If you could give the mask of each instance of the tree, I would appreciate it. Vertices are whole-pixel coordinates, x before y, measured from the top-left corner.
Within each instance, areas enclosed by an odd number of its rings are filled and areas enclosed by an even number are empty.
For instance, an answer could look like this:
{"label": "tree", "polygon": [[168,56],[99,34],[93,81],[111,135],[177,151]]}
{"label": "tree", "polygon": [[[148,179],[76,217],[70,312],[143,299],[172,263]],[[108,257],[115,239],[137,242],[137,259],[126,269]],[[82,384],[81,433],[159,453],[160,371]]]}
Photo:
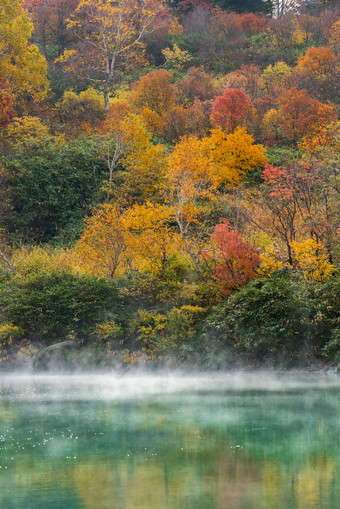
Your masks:
{"label": "tree", "polygon": [[[113,196],[126,202],[130,202],[133,196],[142,202],[144,198],[151,198],[151,194],[158,188],[163,172],[162,165],[164,150],[163,145],[153,145],[150,134],[139,116],[131,114],[124,115],[125,109],[118,109],[118,116],[114,107],[104,126],[104,135],[101,139],[103,153],[102,157],[106,159],[109,171],[109,177],[107,183],[107,201]],[[124,169],[117,173],[117,167],[120,162]],[[114,187],[118,182],[118,188]],[[124,113],[119,115],[120,111]]]}
{"label": "tree", "polygon": [[310,238],[302,242],[293,242],[292,247],[294,254],[296,269],[300,270],[304,279],[308,281],[321,281],[331,277],[336,272],[336,267],[330,263],[328,255],[324,246],[313,239]]}
{"label": "tree", "polygon": [[242,239],[239,233],[235,230],[230,230],[230,224],[228,219],[220,219],[214,230],[212,237],[215,253],[216,264],[215,275],[217,282],[224,296],[229,295],[234,291],[243,286],[256,277],[256,268],[259,262],[260,258],[256,249]]}
{"label": "tree", "polygon": [[178,245],[177,236],[173,226],[174,218],[174,210],[170,207],[148,202],[142,205],[137,204],[126,210],[123,215],[122,220],[124,225],[127,250],[127,255],[131,267],[139,270],[146,266],[153,273],[162,277],[170,263],[170,257],[178,251]]}
{"label": "tree", "polygon": [[264,69],[261,77],[263,86],[267,94],[276,99],[281,94],[284,89],[290,88],[293,82],[292,68],[284,62],[277,62],[273,65],[270,65]]}
{"label": "tree", "polygon": [[9,92],[19,98],[28,93],[34,100],[39,100],[45,97],[48,86],[46,78],[46,62],[35,45],[29,44],[33,26],[26,12],[22,6],[20,0],[0,0],[0,70],[1,82],[5,82]]}
{"label": "tree", "polygon": [[180,81],[176,81],[176,91],[177,97],[180,103],[186,106],[191,105],[197,100],[202,101],[200,102],[210,101],[215,98],[218,92],[218,88],[211,76],[203,70],[203,68],[198,68],[193,67],[189,68],[186,76]]}
{"label": "tree", "polygon": [[[67,42],[74,37],[71,32],[67,30],[67,19],[76,8],[79,0],[25,0],[24,5],[31,15],[34,26],[34,36],[41,45],[44,55],[47,60],[57,56],[61,56],[66,48]],[[57,54],[55,56],[55,47]]]}
{"label": "tree", "polygon": [[162,116],[173,106],[175,98],[173,87],[170,83],[171,73],[164,69],[154,70],[143,76],[139,82],[135,83],[132,89],[132,100],[141,112],[144,108],[148,108],[155,112],[159,115]]}
{"label": "tree", "polygon": [[265,154],[265,150],[262,145],[254,144],[254,138],[247,133],[245,129],[241,127],[237,127],[233,133],[227,134],[220,129],[212,130],[211,135],[202,140],[206,152],[212,163],[214,177],[220,186],[234,187],[239,184],[247,173],[259,168],[263,167],[268,160]]}
{"label": "tree", "polygon": [[79,340],[87,339],[96,324],[102,320],[113,311],[117,311],[118,296],[117,290],[107,279],[89,275],[75,267],[70,252],[57,248],[53,250],[46,250],[39,247],[32,250],[23,249],[13,257],[15,273],[2,282],[0,289],[0,296],[1,320],[21,328],[27,340],[38,341],[49,343],[63,339],[69,334]]}
{"label": "tree", "polygon": [[332,50],[333,50],[336,55],[340,55],[340,20],[337,20],[332,26],[330,30],[330,37],[329,42]]}
{"label": "tree", "polygon": [[260,94],[260,89],[261,83],[260,81],[261,69],[259,65],[249,64],[251,65],[243,65],[238,69],[226,75],[223,80],[228,90],[229,89],[235,89],[242,90],[246,94],[253,99]]}
{"label": "tree", "polygon": [[12,108],[12,98],[9,91],[9,85],[5,80],[0,83],[0,127],[6,127],[11,119],[13,115]]}
{"label": "tree", "polygon": [[168,159],[168,169],[167,176],[169,192],[169,200],[172,204],[175,210],[175,217],[179,228],[182,241],[182,248],[190,257],[199,275],[203,277],[200,259],[200,257],[205,247],[206,238],[206,232],[200,220],[200,203],[205,200],[213,198],[215,192],[218,186],[218,179],[212,162],[205,148],[204,143],[195,136],[182,137],[173,150]]}
{"label": "tree", "polygon": [[320,121],[320,114],[324,115],[324,124],[330,123],[336,119],[336,113],[335,108],[331,106],[325,107],[326,105],[315,99],[311,98],[305,89],[299,91],[295,86],[282,94],[278,101],[277,122],[282,131],[283,135],[294,142],[312,130],[316,122]]}
{"label": "tree", "polygon": [[85,228],[76,246],[76,251],[81,260],[90,271],[95,274],[105,275],[112,280],[118,268],[123,262],[123,257],[126,251],[125,229],[121,219],[121,214],[118,208],[114,205],[109,203],[101,206],[96,210],[92,216],[87,219]]}
{"label": "tree", "polygon": [[250,98],[241,90],[227,88],[222,96],[218,96],[213,104],[211,116],[212,123],[216,126],[228,132],[232,132],[237,126],[241,124],[250,108],[251,105]]}
{"label": "tree", "polygon": [[67,124],[67,131],[75,135],[79,134],[83,131],[88,132],[94,129],[105,117],[105,110],[102,95],[91,87],[85,91],[79,93],[79,95],[72,91],[65,92],[61,100],[57,103],[56,108],[62,122]]}
{"label": "tree", "polygon": [[145,34],[155,31],[164,21],[165,10],[162,4],[157,0],[143,0],[139,3],[135,0],[120,0],[116,3],[112,3],[105,0],[81,0],[74,14],[69,20],[68,27],[76,31],[79,42],[76,49],[66,51],[59,61],[66,63],[69,70],[88,81],[98,84],[103,90],[106,114],[109,115],[109,96],[110,88],[117,76],[118,69],[126,68],[130,60],[140,60],[140,51],[144,48],[143,39]]}
{"label": "tree", "polygon": [[338,83],[339,79],[339,70],[336,63],[336,57],[329,47],[325,46],[323,47],[315,47],[309,48],[305,54],[300,56],[295,69],[300,81],[300,85],[304,87],[313,95],[327,101],[338,101],[339,89]]}
{"label": "tree", "polygon": [[[107,166],[101,158],[101,148],[97,139],[88,137],[61,143],[60,139],[53,137],[27,141],[17,145],[14,156],[7,157],[4,163],[7,180],[8,193],[11,204],[11,213],[7,220],[8,232],[13,239],[28,242],[47,242],[58,236],[60,241],[71,238],[78,233],[83,219],[90,211],[90,207],[95,205],[104,197],[100,189],[107,174]],[[26,122],[24,117],[24,124],[29,127]],[[37,127],[34,121],[33,128]],[[21,123],[17,126],[21,128]]]}

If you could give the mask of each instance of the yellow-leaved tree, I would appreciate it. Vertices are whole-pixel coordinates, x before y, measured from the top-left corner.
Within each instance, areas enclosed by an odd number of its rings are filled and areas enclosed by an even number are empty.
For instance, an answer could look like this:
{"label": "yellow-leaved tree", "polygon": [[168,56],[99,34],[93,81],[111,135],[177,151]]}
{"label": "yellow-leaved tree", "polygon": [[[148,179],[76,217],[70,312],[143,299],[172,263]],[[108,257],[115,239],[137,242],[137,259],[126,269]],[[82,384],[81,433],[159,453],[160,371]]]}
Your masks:
{"label": "yellow-leaved tree", "polygon": [[0,0],[0,90],[4,83],[8,83],[10,92],[19,98],[24,94],[28,94],[36,100],[39,100],[45,97],[48,87],[48,83],[46,77],[47,65],[45,60],[40,53],[38,47],[29,42],[33,29],[33,25],[27,13],[24,9],[20,0]]}
{"label": "yellow-leaved tree", "polygon": [[[157,199],[157,193],[160,188],[165,166],[165,147],[159,144],[155,146],[152,142],[151,136],[138,115],[129,114],[122,118],[118,118],[109,116],[104,127],[106,134],[102,139],[103,143],[103,155],[107,160],[109,175],[107,186],[107,199],[112,195],[125,205],[136,201],[140,202]],[[120,186],[114,189],[114,179],[119,180]],[[125,168],[117,172],[118,162]]]}
{"label": "yellow-leaved tree", "polygon": [[233,133],[227,134],[220,129],[216,129],[212,130],[211,135],[203,139],[202,143],[208,157],[211,161],[215,181],[220,185],[226,185],[229,187],[233,187],[239,184],[243,179],[246,174],[258,168],[263,168],[268,161],[265,155],[265,148],[261,145],[254,143],[254,138],[246,132],[245,128],[241,127],[237,127]]}
{"label": "yellow-leaved tree", "polygon": [[168,165],[167,178],[169,190],[169,199],[175,210],[175,216],[180,232],[183,250],[189,255],[198,273],[202,275],[200,259],[201,255],[204,250],[207,239],[207,233],[203,227],[201,219],[201,212],[202,206],[213,199],[219,183],[212,160],[207,152],[204,142],[195,136],[188,136],[182,138],[176,145],[173,151],[168,158]]}
{"label": "yellow-leaved tree", "polygon": [[78,46],[74,49],[66,51],[59,61],[66,64],[66,69],[92,83],[97,83],[103,90],[106,113],[109,114],[109,91],[116,78],[117,71],[126,68],[132,60],[134,65],[141,60],[144,46],[143,38],[147,33],[151,33],[164,24],[165,8],[159,0],[118,0],[114,2],[103,0],[81,0],[69,22],[68,27],[74,30],[79,40]]}
{"label": "yellow-leaved tree", "polygon": [[92,273],[97,274],[106,275],[112,280],[116,272],[123,262],[126,249],[125,232],[120,212],[116,205],[108,203],[98,208],[91,217],[86,220],[86,226],[76,246],[76,252],[84,266],[88,268]]}
{"label": "yellow-leaved tree", "polygon": [[330,277],[335,273],[336,267],[330,263],[329,257],[324,246],[320,243],[317,243],[314,239],[310,238],[300,242],[295,241],[291,243],[291,245],[294,255],[294,259],[297,269],[301,271],[304,279],[311,281],[321,281]]}
{"label": "yellow-leaved tree", "polygon": [[122,219],[125,230],[125,234],[127,249],[127,255],[130,265],[139,269],[146,268],[150,270],[155,274],[163,276],[170,262],[170,257],[178,252],[178,242],[176,230],[173,225],[174,221],[174,211],[171,207],[155,204],[149,202],[142,205],[137,204],[125,211]]}

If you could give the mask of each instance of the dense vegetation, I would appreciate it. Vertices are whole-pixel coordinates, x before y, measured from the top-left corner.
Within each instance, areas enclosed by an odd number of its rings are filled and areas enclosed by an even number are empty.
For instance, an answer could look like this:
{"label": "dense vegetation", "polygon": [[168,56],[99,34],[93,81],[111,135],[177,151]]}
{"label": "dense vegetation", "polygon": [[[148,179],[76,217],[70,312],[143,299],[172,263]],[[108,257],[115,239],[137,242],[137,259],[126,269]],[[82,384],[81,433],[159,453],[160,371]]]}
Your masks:
{"label": "dense vegetation", "polygon": [[0,359],[11,365],[29,358],[40,347],[68,339],[81,343],[100,363],[190,362],[218,366],[240,363],[302,365],[322,360],[332,362],[340,360],[339,313],[339,268],[340,60],[340,9],[333,1],[249,1],[185,2],[152,0],[108,2],[101,0],[0,0],[0,139],[2,155],[0,163]]}

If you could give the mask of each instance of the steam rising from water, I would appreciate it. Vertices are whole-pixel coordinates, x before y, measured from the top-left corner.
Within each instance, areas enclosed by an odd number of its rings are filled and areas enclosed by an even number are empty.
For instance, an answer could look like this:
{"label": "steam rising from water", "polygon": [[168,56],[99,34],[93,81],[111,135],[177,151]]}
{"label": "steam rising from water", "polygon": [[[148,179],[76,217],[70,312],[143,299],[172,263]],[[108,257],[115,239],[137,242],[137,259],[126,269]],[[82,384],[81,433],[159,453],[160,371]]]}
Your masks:
{"label": "steam rising from water", "polygon": [[184,374],[180,372],[170,372],[166,374],[157,373],[151,374],[140,373],[132,374],[80,374],[71,375],[49,374],[21,374],[13,373],[0,375],[0,397],[20,400],[24,399],[30,401],[69,401],[73,400],[84,401],[98,400],[117,401],[133,399],[140,399],[152,396],[168,395],[172,396],[199,393],[206,393],[220,391],[296,391],[311,389],[340,388],[340,377],[336,375],[330,375],[326,373],[305,373],[297,374],[273,372],[266,372],[198,373]]}

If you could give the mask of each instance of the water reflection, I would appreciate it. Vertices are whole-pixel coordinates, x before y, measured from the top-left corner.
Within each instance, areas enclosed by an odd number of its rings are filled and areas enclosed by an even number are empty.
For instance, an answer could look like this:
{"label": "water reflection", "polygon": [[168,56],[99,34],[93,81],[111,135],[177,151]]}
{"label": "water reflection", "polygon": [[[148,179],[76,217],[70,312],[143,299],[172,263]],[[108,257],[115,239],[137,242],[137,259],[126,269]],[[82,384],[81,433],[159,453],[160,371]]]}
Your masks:
{"label": "water reflection", "polygon": [[291,509],[340,508],[339,476],[340,448],[338,437],[340,429],[340,384],[338,379],[320,375],[313,377],[235,375],[220,375],[137,377],[98,376],[32,377],[2,376],[0,380],[1,407],[0,420],[0,507],[6,509],[44,509],[49,508],[66,509],[255,509],[264,508]]}

